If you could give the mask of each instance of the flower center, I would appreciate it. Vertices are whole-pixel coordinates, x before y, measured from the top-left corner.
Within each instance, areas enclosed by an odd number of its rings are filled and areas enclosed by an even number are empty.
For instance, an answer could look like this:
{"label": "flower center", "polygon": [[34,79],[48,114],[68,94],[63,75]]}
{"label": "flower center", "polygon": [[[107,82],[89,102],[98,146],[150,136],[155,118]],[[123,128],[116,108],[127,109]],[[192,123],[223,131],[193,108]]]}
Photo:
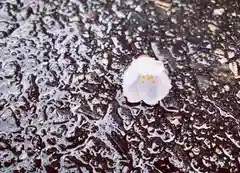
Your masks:
{"label": "flower center", "polygon": [[142,80],[141,79],[142,83],[146,82],[150,82],[154,84],[156,81],[156,77],[152,75],[143,75],[141,76]]}

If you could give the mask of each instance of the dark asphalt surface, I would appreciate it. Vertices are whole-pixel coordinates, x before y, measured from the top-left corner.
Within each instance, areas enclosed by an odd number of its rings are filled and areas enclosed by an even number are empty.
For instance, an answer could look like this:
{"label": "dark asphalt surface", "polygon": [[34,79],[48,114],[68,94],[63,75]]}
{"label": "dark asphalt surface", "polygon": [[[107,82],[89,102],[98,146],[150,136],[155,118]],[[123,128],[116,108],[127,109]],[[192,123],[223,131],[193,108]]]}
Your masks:
{"label": "dark asphalt surface", "polygon": [[[0,173],[7,173],[73,173],[77,172],[84,173],[111,173],[216,173],[240,172],[240,105],[240,79],[239,75],[240,59],[240,0],[172,0],[170,8],[162,8],[147,0],[10,0],[0,0]],[[168,96],[163,99],[163,105],[149,106],[142,103],[136,104],[127,103],[122,94],[122,75],[133,59],[142,54],[147,54],[153,57],[163,59],[173,86]]]}

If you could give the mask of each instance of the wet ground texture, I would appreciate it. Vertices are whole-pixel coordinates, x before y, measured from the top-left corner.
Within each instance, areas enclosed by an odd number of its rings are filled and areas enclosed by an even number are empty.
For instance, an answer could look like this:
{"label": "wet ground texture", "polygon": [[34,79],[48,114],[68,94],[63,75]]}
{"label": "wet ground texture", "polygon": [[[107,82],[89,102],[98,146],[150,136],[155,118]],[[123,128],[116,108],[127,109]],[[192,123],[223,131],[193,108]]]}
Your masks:
{"label": "wet ground texture", "polygon": [[[102,172],[111,173],[191,173],[240,172],[240,151],[240,80],[238,69],[240,62],[240,0],[173,0],[170,7],[159,7],[152,1],[114,0],[0,0],[0,173],[45,173],[73,173],[78,172],[83,173]],[[121,76],[132,60],[142,54],[148,54],[158,59],[163,59],[172,81],[172,89],[161,105],[149,106],[142,103],[136,104],[128,104],[122,94]]]}

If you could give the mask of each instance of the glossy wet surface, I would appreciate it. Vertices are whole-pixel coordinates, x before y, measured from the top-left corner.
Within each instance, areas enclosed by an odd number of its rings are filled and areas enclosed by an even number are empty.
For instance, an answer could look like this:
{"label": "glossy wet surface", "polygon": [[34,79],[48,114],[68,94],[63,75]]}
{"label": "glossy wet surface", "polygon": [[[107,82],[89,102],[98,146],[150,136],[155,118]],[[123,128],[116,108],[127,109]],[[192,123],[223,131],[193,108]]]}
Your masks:
{"label": "glossy wet surface", "polygon": [[[64,173],[73,172],[113,172],[150,173],[161,172],[166,173],[175,172],[239,172],[240,131],[239,127],[240,115],[240,80],[238,74],[240,51],[240,2],[236,0],[173,0],[170,9],[163,9],[157,6],[151,1],[115,0],[117,1],[99,0],[0,0],[0,7],[0,172],[47,172],[51,173],[58,172]],[[163,59],[171,77],[173,87],[161,106],[157,105],[153,107],[142,104],[128,104],[122,96],[121,76],[133,59],[142,53]]]}

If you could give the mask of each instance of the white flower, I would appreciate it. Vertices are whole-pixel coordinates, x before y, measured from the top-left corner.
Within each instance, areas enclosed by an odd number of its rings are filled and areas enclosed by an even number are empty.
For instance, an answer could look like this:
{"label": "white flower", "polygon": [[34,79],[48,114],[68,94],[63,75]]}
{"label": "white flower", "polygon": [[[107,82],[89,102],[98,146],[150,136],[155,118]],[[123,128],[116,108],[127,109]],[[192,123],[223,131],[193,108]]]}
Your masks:
{"label": "white flower", "polygon": [[163,64],[161,61],[154,60],[154,59],[146,55],[142,55],[133,61],[129,67],[127,69],[123,75],[123,93],[125,97],[127,97],[128,101],[134,103],[134,102],[138,102],[142,100],[146,103],[150,105],[153,105],[157,103],[167,95],[172,86],[171,87],[171,82],[167,74]]}

